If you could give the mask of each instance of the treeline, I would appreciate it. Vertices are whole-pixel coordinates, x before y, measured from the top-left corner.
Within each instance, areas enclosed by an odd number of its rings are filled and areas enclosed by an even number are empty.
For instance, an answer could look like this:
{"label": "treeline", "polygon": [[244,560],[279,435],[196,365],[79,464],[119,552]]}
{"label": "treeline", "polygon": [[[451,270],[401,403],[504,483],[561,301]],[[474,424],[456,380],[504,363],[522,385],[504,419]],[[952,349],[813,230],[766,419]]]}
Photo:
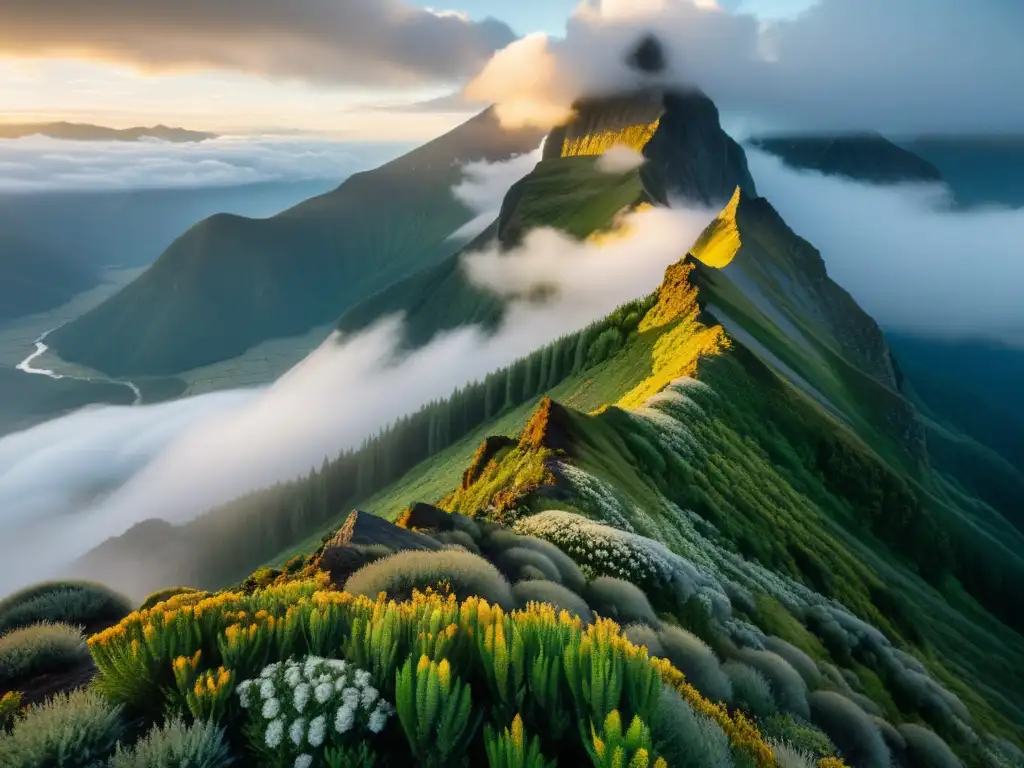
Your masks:
{"label": "treeline", "polygon": [[607,361],[625,345],[654,301],[654,295],[623,305],[612,314],[578,332],[563,337],[487,377],[455,391],[449,398],[430,404],[392,424],[354,450],[344,452],[305,477],[258,491],[209,512],[183,528],[191,563],[184,574],[194,586],[217,587],[238,580],[263,563],[313,533],[363,499],[393,483],[419,463],[439,453],[494,418],[541,395],[568,378]]}

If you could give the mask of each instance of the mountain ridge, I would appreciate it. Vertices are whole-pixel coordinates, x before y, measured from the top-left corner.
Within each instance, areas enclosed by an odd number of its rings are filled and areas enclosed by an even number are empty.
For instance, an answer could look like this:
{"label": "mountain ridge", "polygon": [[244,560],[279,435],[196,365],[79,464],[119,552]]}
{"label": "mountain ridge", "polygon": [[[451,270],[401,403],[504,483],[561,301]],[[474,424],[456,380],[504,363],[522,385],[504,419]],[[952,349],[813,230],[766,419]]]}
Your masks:
{"label": "mountain ridge", "polygon": [[160,124],[149,127],[140,126],[123,129],[117,129],[93,124],[59,121],[57,122],[25,123],[0,123],[0,139],[14,139],[38,135],[60,140],[95,141],[114,141],[135,142],[147,139],[152,139],[175,143],[184,143],[199,142],[218,138],[218,134],[175,127],[171,127]]}

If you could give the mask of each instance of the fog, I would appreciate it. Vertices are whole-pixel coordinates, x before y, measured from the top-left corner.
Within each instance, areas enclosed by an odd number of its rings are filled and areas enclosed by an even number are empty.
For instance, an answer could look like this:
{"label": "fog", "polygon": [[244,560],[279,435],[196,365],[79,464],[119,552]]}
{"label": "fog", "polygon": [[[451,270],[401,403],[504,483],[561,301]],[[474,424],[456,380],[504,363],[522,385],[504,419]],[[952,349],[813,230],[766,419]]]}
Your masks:
{"label": "fog", "polygon": [[470,240],[484,231],[498,216],[505,196],[512,185],[530,173],[541,159],[546,137],[534,152],[517,156],[504,161],[490,162],[485,160],[467,163],[463,168],[463,180],[453,188],[453,195],[478,215],[452,234],[451,238]]}
{"label": "fog", "polygon": [[[647,85],[702,88],[722,110],[756,122],[761,130],[875,130],[892,133],[1020,132],[1024,127],[1024,100],[1014,98],[1024,66],[1024,48],[1018,41],[1024,22],[1024,4],[1011,0],[821,0],[792,18],[766,20],[751,13],[729,12],[710,0],[596,0],[581,4],[569,22],[564,39],[536,33],[516,41],[497,53],[465,91],[469,99],[499,101],[499,113],[506,122],[550,126],[565,118],[573,102],[581,96],[609,94]],[[626,58],[643,36],[654,32],[664,44],[667,59],[664,73],[648,77],[626,66]]]}
{"label": "fog", "polygon": [[105,142],[60,140],[42,136],[30,136],[11,140],[0,140],[0,192],[104,191],[167,188],[225,187],[272,181],[287,182],[327,179],[340,180],[358,171],[378,165],[398,155],[405,149],[405,145],[386,143],[366,143],[268,137],[220,137],[200,142],[176,143],[153,140],[130,142],[115,141]]}
{"label": "fog", "polygon": [[941,337],[982,337],[1020,344],[1024,313],[1024,209],[997,208],[964,210],[951,208],[948,189],[939,185],[876,186],[789,168],[774,156],[746,147],[748,160],[760,194],[769,200],[793,229],[821,251],[831,277],[849,292],[881,325]]}
{"label": "fog", "polygon": [[[406,356],[396,353],[401,318],[388,318],[356,337],[331,339],[269,388],[196,397],[171,404],[130,408],[104,407],[66,417],[0,440],[0,500],[4,500],[0,534],[0,593],[51,576],[72,559],[141,520],[156,517],[179,523],[245,492],[299,475],[346,448],[354,446],[389,422],[604,315],[622,303],[655,290],[666,267],[683,256],[716,211],[653,209],[630,215],[624,222],[631,234],[599,244],[581,243],[551,229],[529,233],[519,249],[502,255],[490,250],[465,257],[464,267],[473,282],[503,294],[522,294],[538,284],[557,288],[553,298],[544,304],[513,301],[500,328],[489,336],[474,326],[457,330]],[[114,491],[93,503],[73,502],[101,486]]]}

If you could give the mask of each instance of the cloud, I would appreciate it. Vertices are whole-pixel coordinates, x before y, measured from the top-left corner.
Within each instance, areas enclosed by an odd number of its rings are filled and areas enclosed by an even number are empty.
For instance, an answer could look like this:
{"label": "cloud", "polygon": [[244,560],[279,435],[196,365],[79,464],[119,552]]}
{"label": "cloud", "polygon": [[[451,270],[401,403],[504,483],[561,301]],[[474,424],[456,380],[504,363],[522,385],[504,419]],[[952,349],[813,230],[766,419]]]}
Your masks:
{"label": "cloud", "polygon": [[[269,388],[204,396],[162,405],[121,408],[106,407],[69,416],[0,440],[0,495],[4,510],[0,540],[0,593],[51,576],[76,556],[147,517],[180,522],[249,491],[300,475],[346,448],[355,446],[384,425],[525,354],[612,311],[617,305],[656,289],[665,268],[683,256],[715,212],[657,209],[628,216],[631,235],[597,244],[583,243],[550,229],[529,232],[521,248],[503,255],[491,250],[466,257],[464,265],[473,281],[502,293],[523,292],[538,284],[558,286],[553,300],[543,304],[513,302],[501,327],[491,336],[476,327],[461,328],[412,353],[398,355],[400,318],[389,318],[356,337],[332,338]],[[117,490],[95,503],[74,502],[99,487]]]}
{"label": "cloud", "polygon": [[533,170],[542,157],[544,141],[536,151],[497,162],[479,161],[468,163],[463,167],[463,180],[451,190],[454,196],[478,215],[451,235],[452,239],[470,240],[478,235],[497,219],[504,199],[509,189]]}
{"label": "cloud", "polygon": [[[495,55],[466,91],[469,98],[497,101],[506,122],[551,125],[560,120],[577,97],[605,95],[644,86],[700,87],[724,110],[756,119],[764,127],[789,130],[877,130],[894,134],[1020,131],[1024,123],[1024,101],[1013,98],[1024,63],[1024,48],[1018,44],[1019,30],[1024,28],[1024,4],[1010,0],[965,3],[961,0],[821,0],[796,16],[766,21],[750,13],[734,13],[690,0],[656,0],[642,6],[605,0],[604,4],[581,4],[570,21],[564,40],[539,34],[517,40]],[[668,60],[665,73],[646,77],[625,65],[627,55],[644,35],[654,32],[665,45]]]}
{"label": "cloud", "polygon": [[639,168],[646,160],[642,153],[633,148],[623,144],[618,144],[612,146],[599,157],[596,163],[598,170],[610,174],[622,174]]}
{"label": "cloud", "polygon": [[0,53],[23,57],[90,57],[127,63],[153,69],[209,68],[335,84],[402,86],[431,81],[454,81],[473,73],[489,55],[515,37],[509,27],[496,19],[473,21],[460,14],[423,9],[401,0],[234,0],[161,2],[157,0],[97,0],[87,3],[76,0],[5,0],[0,6]]}
{"label": "cloud", "polygon": [[951,208],[947,188],[937,185],[872,186],[832,176],[793,170],[771,155],[747,147],[748,161],[759,189],[795,231],[821,251],[831,277],[842,286],[883,326],[948,337],[983,337],[1021,344],[1024,316],[1021,289],[1024,278],[1024,209],[993,208],[965,210]]}
{"label": "cloud", "polygon": [[118,142],[72,141],[32,136],[11,140],[0,140],[0,192],[28,192],[62,190],[98,191],[152,188],[226,186],[269,181],[299,181],[321,179],[340,179],[394,157],[406,148],[401,144],[350,143],[293,139],[220,137],[199,143],[173,143],[158,141]]}

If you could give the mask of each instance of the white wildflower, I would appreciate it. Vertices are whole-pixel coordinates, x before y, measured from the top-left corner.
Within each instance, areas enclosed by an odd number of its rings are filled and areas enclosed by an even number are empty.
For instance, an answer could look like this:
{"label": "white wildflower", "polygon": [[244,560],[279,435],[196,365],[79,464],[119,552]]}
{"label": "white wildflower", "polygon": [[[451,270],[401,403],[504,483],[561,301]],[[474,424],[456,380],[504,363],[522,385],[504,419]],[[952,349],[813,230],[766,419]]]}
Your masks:
{"label": "white wildflower", "polygon": [[314,690],[314,694],[316,701],[320,704],[326,703],[334,693],[334,687],[328,682],[321,682]]}
{"label": "white wildflower", "polygon": [[303,673],[308,680],[312,680],[315,676],[323,660],[321,657],[315,656],[309,656],[304,663],[303,668]]}
{"label": "white wildflower", "polygon": [[281,710],[280,703],[276,698],[270,698],[265,701],[262,708],[262,716],[268,720],[272,720],[278,716]]}
{"label": "white wildflower", "polygon": [[293,702],[295,710],[300,713],[304,710],[309,698],[311,690],[309,684],[305,683],[302,683],[295,687]]}
{"label": "white wildflower", "polygon": [[371,686],[364,688],[361,695],[361,703],[364,709],[369,710],[377,699],[379,695],[377,690]]}
{"label": "white wildflower", "polygon": [[370,685],[372,680],[370,673],[365,670],[357,670],[355,673],[353,678],[355,686],[360,688],[364,688]]}
{"label": "white wildflower", "polygon": [[338,709],[334,723],[335,729],[339,734],[343,734],[351,730],[355,722],[355,716],[356,708],[346,703]]}
{"label": "white wildflower", "polygon": [[265,667],[261,672],[259,677],[266,679],[273,677],[276,673],[280,666],[280,664],[275,662]]}
{"label": "white wildflower", "polygon": [[284,729],[284,724],[282,719],[275,719],[268,724],[265,735],[265,742],[267,746],[272,749],[276,749],[280,744],[282,740]]}
{"label": "white wildflower", "polygon": [[336,659],[328,659],[324,661],[326,666],[339,674],[343,674],[347,668],[347,661]]}
{"label": "white wildflower", "polygon": [[296,757],[294,763],[294,768],[310,768],[313,763],[313,756],[307,753],[303,753]]}
{"label": "white wildflower", "polygon": [[251,703],[250,691],[253,685],[253,680],[244,680],[237,688],[240,702],[240,706],[244,709],[248,709]]}
{"label": "white wildflower", "polygon": [[312,719],[309,726],[308,737],[309,743],[311,747],[316,748],[322,745],[324,741],[326,733],[326,718],[322,715]]}
{"label": "white wildflower", "polygon": [[333,683],[334,677],[328,673],[321,673],[315,681],[316,685],[329,684]]}
{"label": "white wildflower", "polygon": [[285,681],[290,687],[295,688],[302,681],[302,671],[298,666],[294,666],[287,669],[284,677]]}
{"label": "white wildflower", "polygon": [[301,746],[305,737],[305,720],[302,718],[297,718],[291,725],[289,729],[289,737],[296,746]]}
{"label": "white wildflower", "polygon": [[263,700],[274,698],[275,694],[275,687],[273,681],[269,680],[263,680],[260,684],[260,695]]}
{"label": "white wildflower", "polygon": [[346,706],[350,706],[355,709],[359,703],[361,695],[359,689],[352,687],[346,687],[341,692],[343,700]]}
{"label": "white wildflower", "polygon": [[379,733],[385,726],[388,718],[392,712],[391,706],[383,700],[379,700],[376,707],[370,716],[368,726],[373,733]]}

